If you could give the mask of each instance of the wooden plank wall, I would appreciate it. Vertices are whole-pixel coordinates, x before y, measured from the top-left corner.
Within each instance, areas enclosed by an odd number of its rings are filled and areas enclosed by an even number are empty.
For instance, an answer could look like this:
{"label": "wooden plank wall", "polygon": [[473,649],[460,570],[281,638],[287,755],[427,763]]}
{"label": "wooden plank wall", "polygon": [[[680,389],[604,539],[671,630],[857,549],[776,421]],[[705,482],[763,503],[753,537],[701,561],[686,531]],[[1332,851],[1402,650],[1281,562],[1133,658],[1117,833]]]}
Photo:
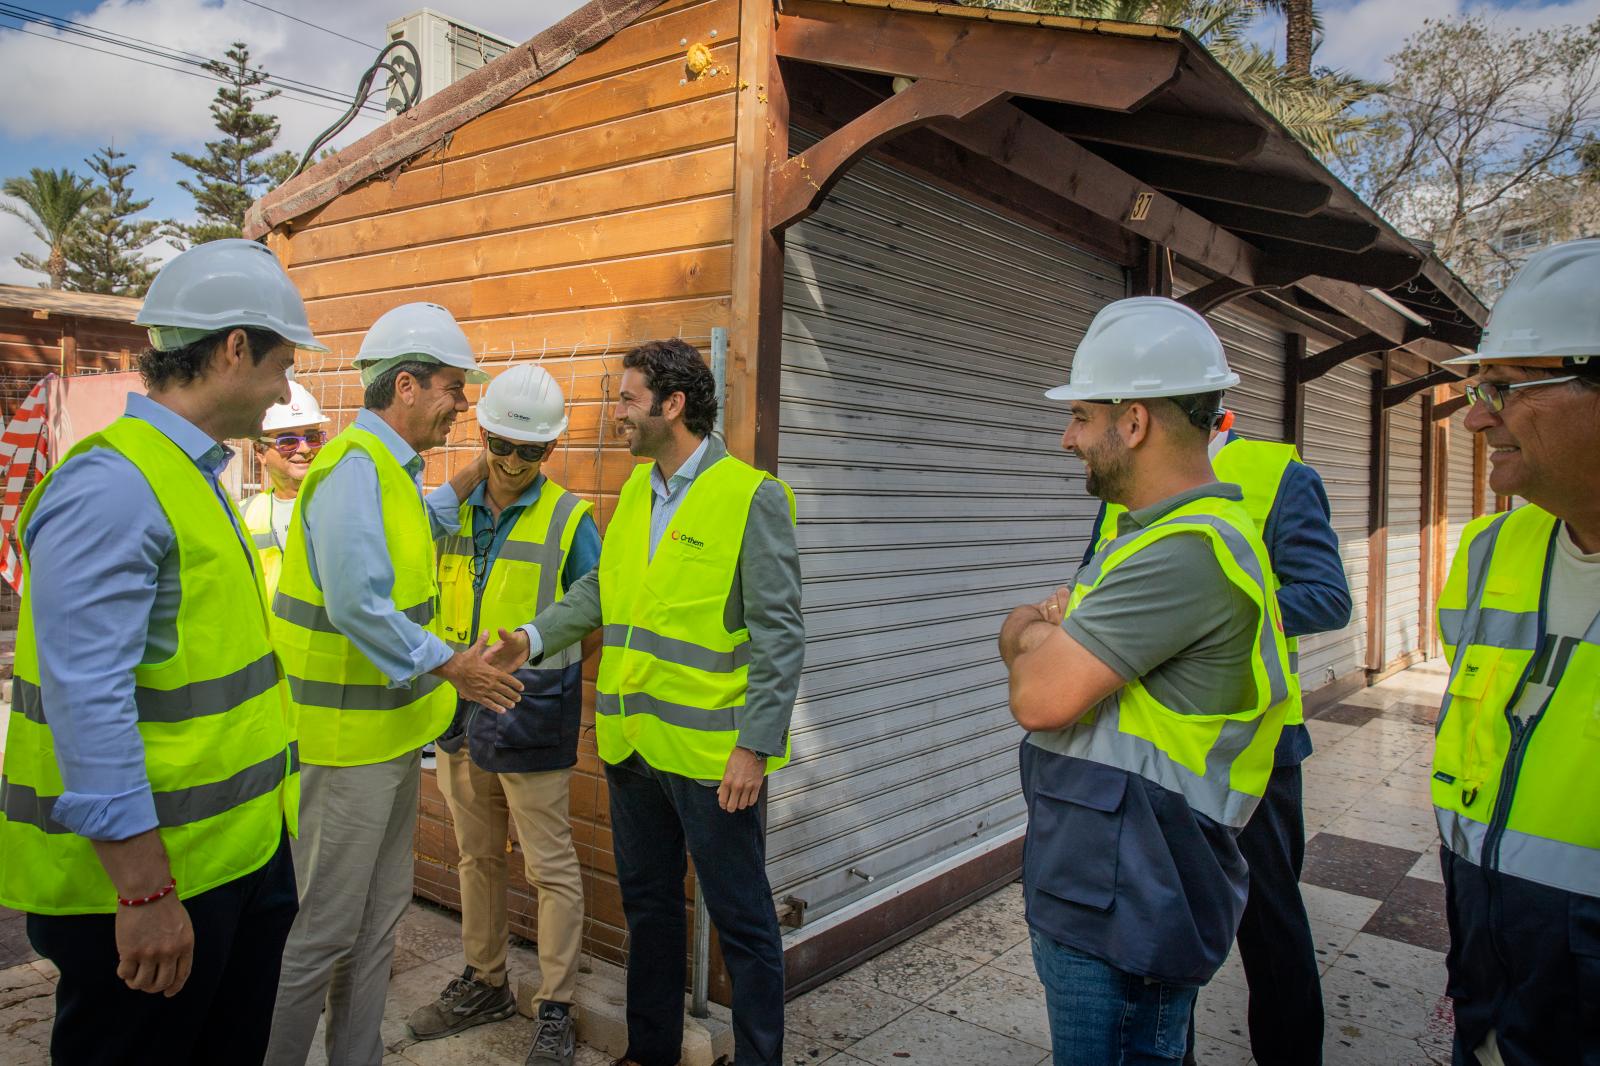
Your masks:
{"label": "wooden plank wall", "polygon": [[[573,424],[563,448],[545,467],[551,477],[595,501],[602,528],[634,460],[605,424],[606,407],[615,397],[622,353],[641,341],[680,334],[709,353],[710,330],[730,325],[738,0],[669,0],[650,15],[464,126],[398,172],[377,177],[268,237],[306,300],[313,328],[334,354],[302,360],[300,378],[328,409],[337,429],[352,420],[360,402],[358,378],[348,367],[366,329],[384,311],[410,301],[434,301],[452,310],[489,369],[538,358],[566,389]],[[611,852],[603,777],[587,727],[571,792],[574,831],[585,872],[588,950],[621,962],[625,935]],[[444,805],[430,778],[425,787],[417,867],[418,892],[449,905],[460,905],[453,867],[458,855]],[[448,448],[429,457],[427,479],[434,484],[478,448],[478,429],[470,413],[459,421]],[[512,856],[512,927],[525,937],[535,935],[536,905]],[[686,41],[711,47],[715,72],[693,77],[685,67]],[[593,659],[586,666],[585,725],[592,727]]]}
{"label": "wooden plank wall", "polygon": [[0,307],[0,413],[7,421],[38,380],[50,372],[61,374],[121,369],[129,365],[146,344],[146,330],[128,323],[54,314],[39,318],[30,310]]}

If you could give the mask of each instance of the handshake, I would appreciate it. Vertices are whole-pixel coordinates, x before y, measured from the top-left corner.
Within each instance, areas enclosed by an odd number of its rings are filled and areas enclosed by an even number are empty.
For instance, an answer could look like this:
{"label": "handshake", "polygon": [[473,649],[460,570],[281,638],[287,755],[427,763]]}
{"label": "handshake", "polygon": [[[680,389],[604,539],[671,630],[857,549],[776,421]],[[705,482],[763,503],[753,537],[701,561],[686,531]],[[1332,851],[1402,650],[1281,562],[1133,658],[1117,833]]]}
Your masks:
{"label": "handshake", "polygon": [[502,628],[499,632],[500,641],[490,648],[487,633],[481,634],[470,647],[456,652],[451,658],[432,672],[452,685],[461,697],[480,704],[497,713],[505,713],[515,706],[524,688],[513,672],[526,664],[529,652],[529,639],[521,630],[509,631]]}

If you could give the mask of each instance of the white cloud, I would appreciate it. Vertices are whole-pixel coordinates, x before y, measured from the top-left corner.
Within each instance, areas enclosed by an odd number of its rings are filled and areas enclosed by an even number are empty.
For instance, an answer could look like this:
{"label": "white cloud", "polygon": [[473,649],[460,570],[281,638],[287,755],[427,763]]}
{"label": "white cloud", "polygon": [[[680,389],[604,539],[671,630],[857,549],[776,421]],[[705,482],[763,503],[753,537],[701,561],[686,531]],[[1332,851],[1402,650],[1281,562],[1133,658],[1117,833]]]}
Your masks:
{"label": "white cloud", "polygon": [[1357,0],[1353,3],[1323,6],[1324,39],[1316,57],[1317,63],[1376,80],[1390,74],[1387,57],[1399,50],[1405,38],[1422,28],[1424,22],[1471,12],[1488,16],[1525,30],[1568,25],[1585,25],[1600,16],[1600,0],[1569,0],[1565,2],[1501,5],[1463,0],[1408,0],[1403,5],[1390,0]]}
{"label": "white cloud", "polygon": [[[45,279],[43,275],[26,269],[15,263],[15,257],[20,251],[42,256],[47,249],[44,244],[36,239],[25,222],[12,214],[0,212],[0,284],[34,286]],[[0,197],[6,203],[20,207],[20,202],[10,197]]]}

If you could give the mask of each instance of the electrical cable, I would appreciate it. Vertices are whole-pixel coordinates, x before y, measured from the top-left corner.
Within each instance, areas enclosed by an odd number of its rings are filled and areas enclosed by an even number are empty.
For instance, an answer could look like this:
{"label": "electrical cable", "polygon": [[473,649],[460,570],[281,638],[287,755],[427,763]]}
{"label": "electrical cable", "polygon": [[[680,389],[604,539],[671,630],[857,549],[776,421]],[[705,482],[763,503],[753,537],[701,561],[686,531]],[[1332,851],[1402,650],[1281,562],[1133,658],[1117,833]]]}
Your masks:
{"label": "electrical cable", "polygon": [[304,25],[369,49],[378,50],[368,42],[362,41],[326,27],[261,3],[256,0],[241,0],[250,5],[268,11]]}

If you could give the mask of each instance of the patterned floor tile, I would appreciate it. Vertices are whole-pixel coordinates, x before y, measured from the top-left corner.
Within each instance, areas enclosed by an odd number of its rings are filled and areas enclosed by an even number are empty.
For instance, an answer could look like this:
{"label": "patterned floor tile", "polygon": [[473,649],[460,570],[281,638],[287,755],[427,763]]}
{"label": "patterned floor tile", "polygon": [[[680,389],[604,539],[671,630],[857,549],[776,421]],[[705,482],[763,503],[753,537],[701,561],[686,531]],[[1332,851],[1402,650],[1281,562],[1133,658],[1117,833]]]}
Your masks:
{"label": "patterned floor tile", "polygon": [[1324,921],[1358,932],[1382,903],[1378,900],[1317,885],[1302,883],[1301,892],[1309,917],[1314,921]]}
{"label": "patterned floor tile", "polygon": [[888,993],[871,984],[848,975],[828,982],[788,1003],[785,1012],[786,1027],[800,1033],[808,1034],[834,1049],[847,1048],[911,1009],[916,1004]]}
{"label": "patterned floor tile", "polygon": [[1414,1040],[1420,1039],[1426,1032],[1429,1013],[1439,997],[1439,991],[1428,992],[1407,986],[1381,975],[1361,972],[1346,965],[1341,959],[1322,978],[1324,1007],[1331,1027],[1340,1019]]}
{"label": "patterned floor tile", "polygon": [[924,1007],[917,1007],[849,1049],[848,1055],[878,1066],[950,1066],[954,1063],[981,1063],[985,1066],[1033,1066],[1040,1061],[1040,1048],[1033,1044],[1007,1037],[964,1020]]}
{"label": "patterned floor tile", "polygon": [[1364,706],[1346,701],[1329,705],[1314,713],[1314,721],[1329,722],[1347,725],[1360,726],[1381,716],[1384,710],[1380,707]]}
{"label": "patterned floor tile", "polygon": [[1369,977],[1376,977],[1435,995],[1443,995],[1446,983],[1445,952],[1420,947],[1363,931],[1352,939],[1335,965]]}
{"label": "patterned floor tile", "polygon": [[1436,826],[1428,821],[1398,817],[1389,814],[1381,820],[1356,816],[1352,811],[1329,825],[1326,832],[1362,841],[1384,845],[1409,852],[1413,858],[1407,863],[1407,868],[1414,863],[1416,856],[1425,852],[1437,838],[1438,832]]}
{"label": "patterned floor tile", "polygon": [[1029,1043],[1047,1051],[1050,1047],[1050,1033],[1042,986],[1037,979],[1018,976],[987,965],[959,981],[928,1001],[925,1006],[933,1010],[968,1021],[1003,1035]]}
{"label": "patterned floor tile", "polygon": [[1450,940],[1445,911],[1445,890],[1441,882],[1406,876],[1401,880],[1363,928],[1363,932],[1437,952],[1448,951]]}
{"label": "patterned floor tile", "polygon": [[1307,840],[1303,882],[1377,900],[1384,900],[1415,862],[1423,849],[1407,849],[1351,838],[1323,831]]}
{"label": "patterned floor tile", "polygon": [[893,995],[916,1002],[923,1002],[977,968],[981,964],[970,959],[912,940],[874,958],[854,971],[855,977]]}

